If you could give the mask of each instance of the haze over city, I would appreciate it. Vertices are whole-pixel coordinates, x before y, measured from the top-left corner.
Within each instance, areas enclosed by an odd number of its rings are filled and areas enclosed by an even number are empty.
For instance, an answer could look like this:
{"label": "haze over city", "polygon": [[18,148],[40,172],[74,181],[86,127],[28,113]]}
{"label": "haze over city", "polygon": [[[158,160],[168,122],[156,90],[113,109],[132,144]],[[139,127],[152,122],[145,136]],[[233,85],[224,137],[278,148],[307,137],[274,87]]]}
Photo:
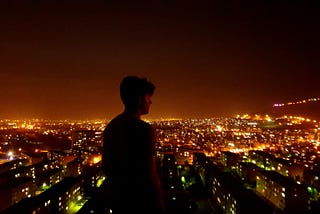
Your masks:
{"label": "haze over city", "polygon": [[120,0],[115,3],[95,0],[88,3],[81,1],[69,1],[65,3],[58,1],[5,1],[1,2],[0,21],[1,28],[0,41],[1,56],[0,61],[0,118],[18,119],[24,118],[73,119],[111,118],[123,110],[119,95],[119,84],[124,75],[134,75],[143,76],[155,83],[156,89],[148,118],[192,118],[222,116],[231,116],[244,113],[264,113],[276,103],[284,103],[319,97],[319,74],[318,51],[320,47],[319,8],[297,2],[291,4],[277,3],[255,3],[248,4],[202,1],[202,3],[190,1],[161,1],[126,3]]}

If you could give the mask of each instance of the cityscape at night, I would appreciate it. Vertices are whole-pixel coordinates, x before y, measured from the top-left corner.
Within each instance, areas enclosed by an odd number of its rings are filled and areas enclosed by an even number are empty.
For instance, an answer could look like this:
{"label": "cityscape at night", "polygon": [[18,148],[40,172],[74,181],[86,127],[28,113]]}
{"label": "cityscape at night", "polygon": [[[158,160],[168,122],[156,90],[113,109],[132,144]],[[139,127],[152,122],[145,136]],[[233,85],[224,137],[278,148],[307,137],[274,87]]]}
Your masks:
{"label": "cityscape at night", "polygon": [[[245,114],[232,117],[226,117],[199,119],[165,119],[148,121],[156,130],[156,151],[160,177],[162,181],[169,213],[254,213],[261,209],[266,213],[319,213],[320,169],[320,121],[315,119],[289,115],[274,117],[270,115],[253,115]],[[1,181],[0,192],[1,201],[0,205],[1,213],[16,213],[22,210],[26,213],[102,213],[113,213],[101,196],[99,204],[96,196],[103,193],[103,183],[107,178],[101,170],[102,140],[102,131],[109,121],[71,121],[65,120],[57,121],[35,119],[31,120],[0,120]],[[253,204],[249,201],[258,201]]]}
{"label": "cityscape at night", "polygon": [[[320,12],[319,7],[302,1],[250,1],[243,3],[232,1],[155,0],[149,1],[139,0],[135,1],[77,0],[62,1],[58,0],[37,1],[33,0],[6,0],[0,2],[0,182],[0,214],[90,214],[113,214],[109,185],[111,178],[106,174],[103,166],[106,148],[104,131],[117,115],[129,112],[118,89],[124,76],[139,76],[152,82],[155,87],[154,93],[143,93],[144,103],[151,110],[136,114],[153,129],[155,150],[153,155],[163,194],[166,214],[313,214],[320,213],[320,110],[319,84]],[[120,160],[136,159],[141,147],[131,146],[131,150],[114,155]],[[135,162],[125,161],[125,167],[119,170],[128,182],[134,177]],[[149,206],[141,199],[140,208]],[[129,206],[124,199],[123,206]]]}

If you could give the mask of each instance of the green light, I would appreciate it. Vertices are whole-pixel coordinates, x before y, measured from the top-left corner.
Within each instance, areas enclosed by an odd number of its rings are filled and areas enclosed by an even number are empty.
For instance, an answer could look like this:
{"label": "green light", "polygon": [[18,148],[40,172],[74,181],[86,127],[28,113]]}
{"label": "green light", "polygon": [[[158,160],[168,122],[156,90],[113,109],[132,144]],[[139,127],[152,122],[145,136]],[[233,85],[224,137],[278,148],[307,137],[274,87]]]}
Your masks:
{"label": "green light", "polygon": [[73,214],[77,213],[81,208],[82,206],[81,205],[76,203],[72,201],[69,203],[69,208],[68,213]]}
{"label": "green light", "polygon": [[104,177],[102,178],[97,181],[97,182],[96,186],[99,187],[102,185],[105,179]]}
{"label": "green light", "polygon": [[318,201],[318,192],[316,188],[310,186],[306,188],[308,189],[307,190],[310,195],[310,199],[313,201]]}
{"label": "green light", "polygon": [[51,187],[51,185],[46,185],[48,184],[44,183],[42,185],[42,189],[41,187],[42,191],[45,191]]}
{"label": "green light", "polygon": [[186,180],[184,176],[182,176],[181,179],[182,183],[186,183]]}
{"label": "green light", "polygon": [[76,199],[77,200],[73,200],[69,202],[68,206],[69,208],[67,213],[70,214],[76,214],[87,201],[86,199],[79,195]]}

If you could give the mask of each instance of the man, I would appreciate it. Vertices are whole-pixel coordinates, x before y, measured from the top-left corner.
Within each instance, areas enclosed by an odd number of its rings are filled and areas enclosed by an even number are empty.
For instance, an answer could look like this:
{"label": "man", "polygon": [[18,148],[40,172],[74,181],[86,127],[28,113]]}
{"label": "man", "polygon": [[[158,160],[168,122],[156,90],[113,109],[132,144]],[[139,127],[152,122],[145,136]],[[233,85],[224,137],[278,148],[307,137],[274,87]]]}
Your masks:
{"label": "man", "polygon": [[122,81],[120,85],[120,93],[121,99],[124,105],[124,111],[113,119],[106,127],[103,134],[104,140],[104,147],[102,165],[103,163],[103,170],[106,175],[110,185],[112,209],[113,213],[163,213],[164,208],[163,203],[162,192],[156,168],[154,142],[155,144],[154,133],[152,126],[140,119],[142,115],[148,114],[151,103],[151,97],[154,92],[155,86],[145,78],[141,78],[134,76],[127,76]]}

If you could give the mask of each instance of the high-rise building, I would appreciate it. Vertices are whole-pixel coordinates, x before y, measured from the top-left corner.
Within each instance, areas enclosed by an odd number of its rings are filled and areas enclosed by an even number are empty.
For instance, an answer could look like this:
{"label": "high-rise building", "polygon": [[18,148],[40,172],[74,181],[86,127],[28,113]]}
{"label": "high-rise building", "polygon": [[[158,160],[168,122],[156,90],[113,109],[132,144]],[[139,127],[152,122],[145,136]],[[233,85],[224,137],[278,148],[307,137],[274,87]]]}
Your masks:
{"label": "high-rise building", "polygon": [[296,183],[293,179],[282,175],[274,171],[268,171],[262,170],[257,172],[257,180],[256,191],[262,195],[265,198],[274,204],[278,208],[283,211],[287,213],[297,214],[300,213],[307,213],[309,208],[308,205],[308,201],[309,197],[308,196],[307,187],[304,185]]}
{"label": "high-rise building", "polygon": [[101,154],[102,152],[102,133],[101,131],[89,130],[74,130],[71,135],[72,141],[71,149],[73,154],[74,155],[78,158],[88,160],[92,154]]}

